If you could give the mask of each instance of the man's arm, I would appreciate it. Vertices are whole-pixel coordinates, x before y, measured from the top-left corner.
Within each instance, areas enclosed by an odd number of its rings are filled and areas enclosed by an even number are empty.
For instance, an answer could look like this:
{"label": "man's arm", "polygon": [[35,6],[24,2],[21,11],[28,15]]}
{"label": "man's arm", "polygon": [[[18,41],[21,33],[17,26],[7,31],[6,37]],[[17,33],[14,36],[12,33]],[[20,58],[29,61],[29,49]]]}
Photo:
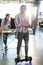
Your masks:
{"label": "man's arm", "polygon": [[18,29],[20,26],[20,21],[18,15],[16,15],[15,18],[15,25]]}
{"label": "man's arm", "polygon": [[30,18],[26,17],[27,19],[26,23],[20,25],[23,27],[27,27],[27,28],[32,26],[29,24],[29,19]]}
{"label": "man's arm", "polygon": [[23,27],[28,27],[26,28],[31,27],[31,25],[27,23],[25,24],[25,23],[20,25]]}

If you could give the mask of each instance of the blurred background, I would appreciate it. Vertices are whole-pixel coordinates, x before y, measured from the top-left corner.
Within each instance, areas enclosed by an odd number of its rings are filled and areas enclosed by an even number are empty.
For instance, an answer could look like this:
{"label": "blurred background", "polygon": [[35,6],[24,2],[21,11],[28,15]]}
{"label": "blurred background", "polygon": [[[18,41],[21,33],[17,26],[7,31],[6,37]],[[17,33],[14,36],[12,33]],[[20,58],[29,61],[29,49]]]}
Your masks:
{"label": "blurred background", "polygon": [[[22,4],[26,5],[27,9],[26,14],[27,15],[29,19],[29,23],[31,24],[35,24],[34,25],[33,27],[28,29],[29,31],[29,48],[28,55],[31,56],[32,56],[33,60],[32,61],[32,65],[43,65],[43,0],[0,0],[0,28],[1,30],[1,25],[2,21],[7,13],[11,14],[10,15],[11,27],[11,29],[15,29],[15,25],[14,21],[15,19],[15,15],[19,13],[20,11],[20,7]],[[16,37],[14,32],[13,32],[8,35],[7,43],[8,49],[6,52],[3,47],[4,47],[3,41],[3,37],[2,36],[3,34],[0,29],[0,65],[15,65],[15,63],[14,59],[16,58],[16,54],[17,42],[18,41]],[[24,49],[25,45],[24,44],[24,40],[23,40],[20,54],[21,58],[24,58],[25,54]],[[25,65],[25,63],[22,64]]]}

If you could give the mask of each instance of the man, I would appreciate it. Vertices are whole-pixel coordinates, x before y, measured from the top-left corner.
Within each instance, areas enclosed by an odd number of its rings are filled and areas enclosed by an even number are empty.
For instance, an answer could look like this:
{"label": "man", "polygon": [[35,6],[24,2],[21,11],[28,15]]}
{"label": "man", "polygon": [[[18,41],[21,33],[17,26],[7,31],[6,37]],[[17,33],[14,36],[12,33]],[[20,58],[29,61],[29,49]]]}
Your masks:
{"label": "man", "polygon": [[18,39],[17,52],[17,60],[20,60],[21,59],[19,53],[20,55],[20,48],[22,43],[22,39],[24,39],[25,43],[25,58],[28,59],[29,58],[28,55],[28,42],[29,38],[28,27],[30,27],[29,20],[27,16],[26,15],[26,6],[24,5],[23,4],[20,8],[20,10],[21,12],[15,16],[15,23],[16,27],[18,30]]}
{"label": "man", "polygon": [[[2,20],[2,24],[1,25],[3,30],[7,30],[10,29],[10,25],[11,27],[9,19],[10,18],[10,14],[6,14],[5,18]],[[7,41],[8,33],[4,33],[3,36],[3,41],[5,45],[5,50],[7,50]]]}
{"label": "man", "polygon": [[35,35],[37,23],[37,19],[34,15],[33,13],[32,17],[32,21],[31,25],[33,30],[33,35]]}

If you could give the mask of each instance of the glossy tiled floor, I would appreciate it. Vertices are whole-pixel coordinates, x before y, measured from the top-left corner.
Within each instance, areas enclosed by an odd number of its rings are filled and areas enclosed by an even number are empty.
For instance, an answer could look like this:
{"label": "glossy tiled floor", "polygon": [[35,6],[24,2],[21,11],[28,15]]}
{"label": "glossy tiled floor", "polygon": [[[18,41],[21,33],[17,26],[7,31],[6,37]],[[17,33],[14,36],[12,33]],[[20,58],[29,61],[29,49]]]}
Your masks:
{"label": "glossy tiled floor", "polygon": [[[36,30],[36,35],[35,36],[33,35],[29,35],[29,50],[28,55],[31,56],[32,56],[33,60],[32,61],[32,65],[43,65],[43,31],[41,29],[40,31],[38,27]],[[17,42],[17,38],[16,40],[14,35],[9,35],[8,38],[7,46],[8,44],[8,49],[6,52],[5,51],[3,56],[2,48],[1,35],[0,36],[0,65],[15,65],[15,63],[14,59],[16,58],[16,52]],[[23,40],[20,54],[21,58],[24,58],[25,55],[24,52],[25,54],[24,49],[25,45],[24,44],[24,40]],[[22,64],[24,65],[24,63]]]}

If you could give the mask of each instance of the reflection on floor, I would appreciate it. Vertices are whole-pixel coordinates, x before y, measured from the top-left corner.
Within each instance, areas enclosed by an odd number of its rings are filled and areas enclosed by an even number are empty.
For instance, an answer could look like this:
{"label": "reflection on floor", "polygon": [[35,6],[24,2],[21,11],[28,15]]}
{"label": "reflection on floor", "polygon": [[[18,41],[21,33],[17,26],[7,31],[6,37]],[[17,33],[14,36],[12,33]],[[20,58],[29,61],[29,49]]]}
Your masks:
{"label": "reflection on floor", "polygon": [[[36,35],[35,36],[33,35],[29,35],[29,50],[28,55],[31,56],[32,56],[33,60],[32,61],[32,65],[43,65],[43,31],[39,30],[39,28],[37,28],[36,31]],[[0,65],[15,65],[15,61],[13,60],[16,58],[16,54],[17,42],[17,38],[16,40],[14,35],[9,35],[8,38],[7,46],[8,44],[8,49],[6,52],[5,51],[3,56],[2,48],[1,35],[0,36]],[[25,57],[24,46],[25,48],[24,40],[23,40],[20,54],[21,58],[24,58]],[[24,64],[23,63],[23,65],[24,65]]]}

